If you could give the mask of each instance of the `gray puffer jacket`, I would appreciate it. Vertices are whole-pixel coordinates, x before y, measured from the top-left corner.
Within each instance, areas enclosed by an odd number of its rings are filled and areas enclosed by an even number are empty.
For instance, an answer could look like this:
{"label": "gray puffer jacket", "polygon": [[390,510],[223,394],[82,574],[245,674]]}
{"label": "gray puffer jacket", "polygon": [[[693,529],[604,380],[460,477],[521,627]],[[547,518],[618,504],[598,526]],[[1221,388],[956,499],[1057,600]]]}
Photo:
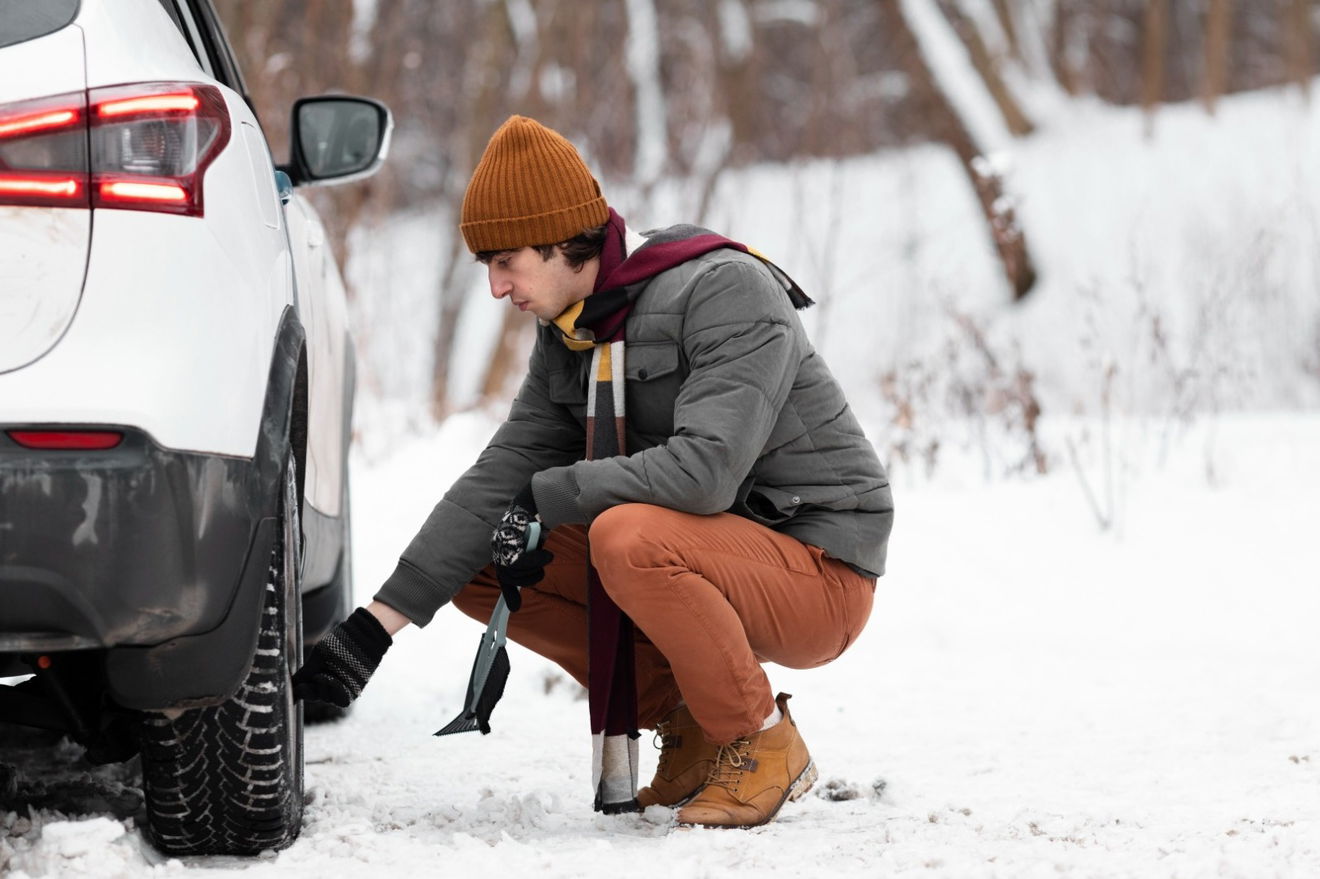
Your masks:
{"label": "gray puffer jacket", "polygon": [[570,351],[554,326],[540,326],[527,375],[506,420],[477,461],[448,491],[401,557],[398,567],[375,597],[423,625],[489,561],[489,537],[512,498],[531,479],[540,514],[549,526],[588,522],[612,505],[641,501],[701,515],[729,511],[790,535],[872,575],[882,575],[894,512],[885,471],[824,362],[812,348],[783,287],[758,258],[725,247],[687,262],[645,281],[627,320],[625,369],[628,456],[584,461],[589,352]]}

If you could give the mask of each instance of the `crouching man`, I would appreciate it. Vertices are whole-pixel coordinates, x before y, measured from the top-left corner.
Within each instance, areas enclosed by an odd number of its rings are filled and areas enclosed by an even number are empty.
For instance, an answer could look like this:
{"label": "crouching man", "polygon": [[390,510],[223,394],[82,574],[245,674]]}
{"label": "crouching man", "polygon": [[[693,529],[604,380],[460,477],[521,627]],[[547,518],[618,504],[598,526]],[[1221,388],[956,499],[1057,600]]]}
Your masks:
{"label": "crouching man", "polygon": [[[681,806],[679,823],[740,828],[764,824],[809,788],[817,773],[782,693],[776,697],[761,663],[808,669],[834,660],[853,642],[869,618],[877,576],[882,575],[894,508],[886,474],[829,370],[807,339],[794,309],[811,303],[783,272],[737,243],[689,225],[638,235],[607,204],[589,170],[565,138],[530,119],[514,116],[495,132],[467,188],[459,227],[469,248],[488,269],[491,295],[535,316],[540,326],[526,376],[506,420],[477,460],[439,502],[371,603],[322,640],[294,679],[300,695],[345,704],[359,694],[397,631],[409,623],[425,626],[446,602],[485,623],[503,591],[513,607],[507,636],[556,663],[592,692],[593,732],[602,733],[597,703],[660,735],[661,753],[655,779],[635,796],[637,805]],[[532,521],[549,533],[542,545],[527,545]]]}

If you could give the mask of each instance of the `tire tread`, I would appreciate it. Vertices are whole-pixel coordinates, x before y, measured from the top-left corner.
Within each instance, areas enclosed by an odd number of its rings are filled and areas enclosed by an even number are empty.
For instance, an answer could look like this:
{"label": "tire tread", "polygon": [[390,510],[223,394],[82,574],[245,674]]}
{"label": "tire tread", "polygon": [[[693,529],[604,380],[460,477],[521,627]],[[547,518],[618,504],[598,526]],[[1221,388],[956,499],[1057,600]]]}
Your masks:
{"label": "tire tread", "polygon": [[299,711],[287,712],[288,667],[284,649],[284,535],[280,531],[269,567],[258,643],[250,670],[234,696],[219,705],[187,710],[172,718],[163,714],[145,714],[139,729],[142,747],[143,787],[149,834],[157,848],[170,855],[251,855],[292,844],[300,830],[302,807],[301,747],[290,750],[288,723],[300,723]]}

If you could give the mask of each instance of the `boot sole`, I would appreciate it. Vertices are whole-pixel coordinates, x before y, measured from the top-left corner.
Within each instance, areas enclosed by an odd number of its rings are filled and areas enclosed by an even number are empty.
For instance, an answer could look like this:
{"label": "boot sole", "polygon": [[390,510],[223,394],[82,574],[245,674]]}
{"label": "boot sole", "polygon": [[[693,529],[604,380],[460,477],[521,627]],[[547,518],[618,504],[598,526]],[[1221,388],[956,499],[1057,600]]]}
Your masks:
{"label": "boot sole", "polygon": [[697,824],[679,822],[677,827],[708,827],[714,829],[744,829],[763,826],[773,821],[786,802],[798,800],[809,792],[818,778],[818,772],[813,760],[809,758],[809,762],[802,772],[789,786],[785,795],[767,815],[763,820],[755,824],[739,825]]}
{"label": "boot sole", "polygon": [[658,805],[667,808],[678,809],[685,805],[697,796],[705,785],[700,785],[679,799],[669,803],[658,800],[643,807],[643,810],[652,805]]}
{"label": "boot sole", "polygon": [[803,771],[791,786],[786,799],[795,802],[811,790],[818,778],[818,772],[813,760],[810,759]]}

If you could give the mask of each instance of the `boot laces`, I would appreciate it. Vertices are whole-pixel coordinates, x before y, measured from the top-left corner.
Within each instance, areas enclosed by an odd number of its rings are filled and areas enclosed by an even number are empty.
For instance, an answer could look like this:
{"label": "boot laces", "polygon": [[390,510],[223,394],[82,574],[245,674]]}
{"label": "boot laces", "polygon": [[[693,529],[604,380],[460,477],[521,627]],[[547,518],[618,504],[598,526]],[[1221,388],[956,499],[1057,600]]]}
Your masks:
{"label": "boot laces", "polygon": [[660,750],[658,771],[662,771],[667,765],[669,760],[677,749],[679,744],[679,738],[673,731],[671,722],[661,721],[657,723],[653,741],[654,747]]}
{"label": "boot laces", "polygon": [[707,780],[708,785],[720,786],[730,790],[735,789],[737,783],[750,762],[749,755],[750,740],[743,738],[719,746],[715,760]]}

